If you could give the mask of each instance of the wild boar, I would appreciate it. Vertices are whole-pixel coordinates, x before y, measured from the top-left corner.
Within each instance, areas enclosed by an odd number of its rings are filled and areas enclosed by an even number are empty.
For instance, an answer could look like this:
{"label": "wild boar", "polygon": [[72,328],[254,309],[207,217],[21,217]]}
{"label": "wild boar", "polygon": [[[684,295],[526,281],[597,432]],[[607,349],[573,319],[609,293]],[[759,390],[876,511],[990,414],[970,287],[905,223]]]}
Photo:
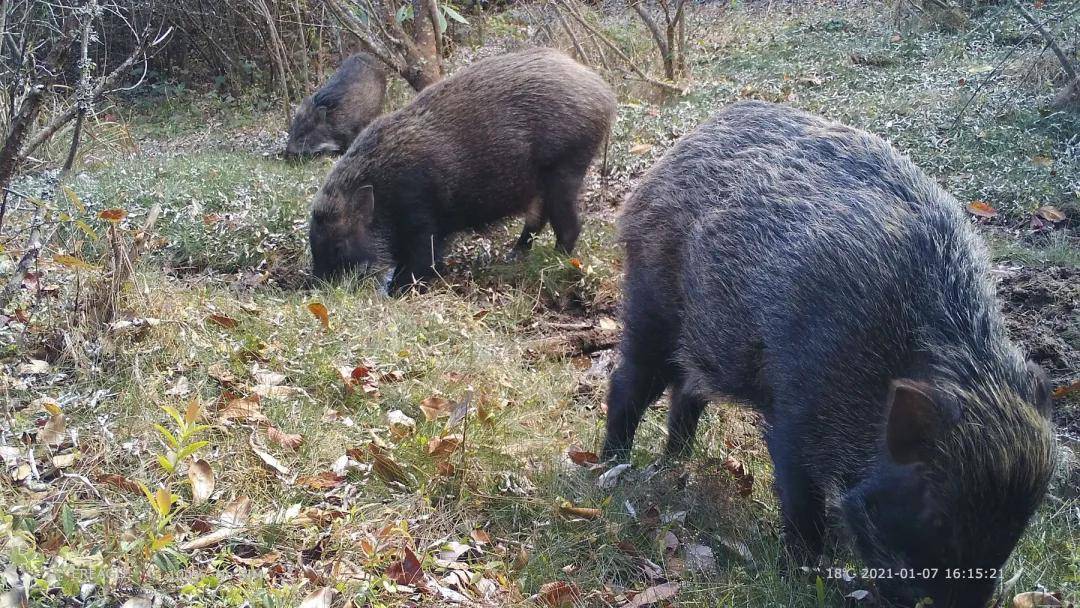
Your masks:
{"label": "wild boar", "polygon": [[930,596],[935,607],[982,607],[990,597],[998,574],[1044,495],[1056,457],[1047,379],[1008,339],[988,271],[987,253],[955,199],[879,137],[780,105],[750,102],[731,105],[681,140],[649,172],[628,199],[620,219],[620,237],[626,248],[622,360],[610,382],[605,457],[625,457],[645,408],[671,386],[668,452],[687,453],[707,399],[746,401],[763,413],[787,542],[797,560],[819,555],[829,522],[840,522],[867,566],[889,572],[877,581],[883,599],[906,607]]}
{"label": "wild boar", "polygon": [[423,282],[438,273],[447,239],[459,231],[479,228],[513,215],[526,215],[525,226],[514,250],[527,250],[535,234],[550,220],[560,251],[571,252],[578,238],[581,225],[576,204],[582,180],[614,118],[616,101],[612,90],[597,74],[556,50],[539,48],[484,59],[423,90],[404,108],[376,119],[356,139],[328,175],[314,202],[310,225],[310,243],[315,277],[330,278],[346,272],[386,265],[396,267],[390,287],[397,292],[416,281]]}
{"label": "wild boar", "polygon": [[324,85],[301,103],[290,125],[286,150],[286,156],[307,156],[321,154],[340,154],[346,149],[360,131],[382,112],[386,87],[386,74],[377,59],[368,54],[360,53],[347,58]]}

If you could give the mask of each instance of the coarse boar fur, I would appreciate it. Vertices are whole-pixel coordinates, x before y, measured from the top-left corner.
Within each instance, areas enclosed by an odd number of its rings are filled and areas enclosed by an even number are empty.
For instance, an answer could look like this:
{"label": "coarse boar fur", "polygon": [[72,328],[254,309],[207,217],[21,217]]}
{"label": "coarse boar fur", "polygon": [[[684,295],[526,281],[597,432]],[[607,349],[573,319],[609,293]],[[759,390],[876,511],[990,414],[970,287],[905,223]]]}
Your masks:
{"label": "coarse boar fur", "polygon": [[384,265],[396,267],[391,287],[397,290],[438,273],[446,239],[458,231],[479,228],[512,215],[526,214],[525,226],[515,248],[523,251],[548,221],[552,224],[560,250],[572,251],[580,232],[577,198],[584,175],[610,128],[617,103],[609,86],[598,75],[556,50],[539,48],[483,59],[420,92],[412,102],[400,110],[378,118],[361,133],[331,171],[314,202],[310,228],[310,242],[315,276],[327,279],[349,271]]}
{"label": "coarse boar fur", "polygon": [[295,157],[322,154],[339,154],[346,150],[356,136],[374,119],[382,112],[386,87],[386,76],[383,68],[373,56],[361,53],[348,57],[324,85],[301,103],[290,125],[286,147],[286,155]]}
{"label": "coarse boar fur", "polygon": [[[1008,339],[988,271],[987,253],[956,201],[910,161],[876,136],[780,105],[750,102],[731,105],[675,145],[629,197],[619,225],[626,249],[623,358],[611,380],[604,456],[624,456],[646,406],[671,386],[668,452],[686,453],[707,399],[727,398],[750,403],[763,413],[788,544],[797,559],[820,554],[829,522],[839,522],[868,567],[891,568],[894,576],[877,581],[882,597],[905,607],[931,596],[935,606],[984,606],[994,590],[996,571],[1008,558],[1046,491],[1056,455],[1047,379]],[[922,575],[930,578],[901,579],[901,568]]]}

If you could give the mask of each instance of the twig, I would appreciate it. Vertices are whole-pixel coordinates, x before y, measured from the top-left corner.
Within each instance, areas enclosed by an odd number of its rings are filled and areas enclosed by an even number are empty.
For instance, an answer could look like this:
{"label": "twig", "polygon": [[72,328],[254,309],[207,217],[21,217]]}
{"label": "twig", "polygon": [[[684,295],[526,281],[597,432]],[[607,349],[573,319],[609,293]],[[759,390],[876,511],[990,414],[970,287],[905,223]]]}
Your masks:
{"label": "twig", "polygon": [[574,48],[578,60],[584,64],[589,65],[587,56],[576,35],[570,27],[559,8],[557,3],[552,3],[557,20],[562,28],[569,38]]}
{"label": "twig", "polygon": [[681,95],[685,93],[685,90],[673,84],[655,79],[649,76],[638,67],[630,57],[629,57],[610,40],[604,35],[593,27],[571,7],[567,0],[554,0],[555,2],[560,3],[575,20],[584,28],[600,40],[620,58],[631,71],[644,81],[664,89]]}
{"label": "twig", "polygon": [[117,302],[121,288],[128,280],[147,240],[149,235],[159,218],[161,211],[161,204],[156,204],[149,213],[141,229],[135,235],[130,246],[126,251],[122,251],[118,236],[113,245],[113,261],[110,276],[102,281],[96,293],[88,298],[88,311],[94,313],[94,320],[100,324],[110,323],[115,316]]}
{"label": "twig", "polygon": [[1041,23],[1016,0],[1012,0],[1012,4],[1022,17],[1032,25],[1045,41],[1047,45],[1057,57],[1070,82],[1078,79],[1078,74],[1075,68],[1057,43],[1056,39],[1047,31],[1042,23]]}
{"label": "twig", "polygon": [[27,241],[27,248],[16,267],[6,286],[0,294],[0,310],[4,310],[13,298],[20,287],[29,269],[37,259],[44,244],[50,240],[56,229],[50,233],[49,238],[44,241],[41,240],[41,230],[45,220],[46,204],[37,204],[31,223],[31,227]]}

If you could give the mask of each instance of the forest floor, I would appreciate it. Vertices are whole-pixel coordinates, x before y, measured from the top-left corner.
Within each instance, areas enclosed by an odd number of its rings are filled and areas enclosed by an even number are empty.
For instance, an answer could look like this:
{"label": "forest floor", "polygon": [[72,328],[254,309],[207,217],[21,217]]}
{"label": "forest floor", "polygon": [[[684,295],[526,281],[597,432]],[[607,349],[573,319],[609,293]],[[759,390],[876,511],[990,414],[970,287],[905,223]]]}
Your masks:
{"label": "forest floor", "polygon": [[[8,589],[22,589],[33,606],[110,606],[137,597],[129,606],[305,606],[510,605],[814,607],[869,604],[867,580],[832,580],[815,570],[782,577],[778,509],[756,415],[733,405],[715,404],[703,420],[695,457],[677,465],[660,463],[666,401],[660,400],[641,425],[630,471],[591,464],[603,431],[602,401],[617,339],[620,261],[613,225],[618,205],[635,181],[675,140],[724,104],[742,97],[783,101],[877,133],[893,142],[971,208],[991,247],[1010,333],[1053,377],[1064,454],[1075,453],[1080,435],[1080,161],[1080,116],[1043,110],[1055,87],[1049,55],[1034,43],[1012,48],[1027,30],[1000,12],[985,15],[963,36],[917,27],[897,33],[891,15],[863,7],[806,8],[767,12],[751,7],[729,10],[702,8],[691,51],[693,78],[684,96],[660,100],[625,82],[605,178],[592,171],[582,198],[586,214],[583,238],[573,258],[555,253],[549,233],[522,262],[503,262],[519,222],[457,239],[445,279],[429,292],[390,300],[370,282],[317,288],[308,281],[307,206],[333,161],[284,162],[281,108],[255,99],[170,90],[120,104],[94,126],[78,170],[54,204],[67,214],[56,243],[28,276],[16,305],[0,318],[0,456],[0,535]],[[1004,573],[1002,596],[1042,589],[1080,600],[1080,480],[1074,460],[1065,465]],[[87,320],[86,303],[115,242],[127,243],[157,204],[163,209],[115,316],[99,328]],[[492,17],[488,47],[519,45],[527,27],[511,13]],[[10,273],[23,236],[4,236],[0,276]],[[21,192],[42,196],[47,180],[31,174],[17,185]],[[7,221],[26,224],[34,208],[17,204]],[[99,215],[110,208],[126,212],[116,224]],[[840,550],[835,564],[857,565],[850,553]]]}

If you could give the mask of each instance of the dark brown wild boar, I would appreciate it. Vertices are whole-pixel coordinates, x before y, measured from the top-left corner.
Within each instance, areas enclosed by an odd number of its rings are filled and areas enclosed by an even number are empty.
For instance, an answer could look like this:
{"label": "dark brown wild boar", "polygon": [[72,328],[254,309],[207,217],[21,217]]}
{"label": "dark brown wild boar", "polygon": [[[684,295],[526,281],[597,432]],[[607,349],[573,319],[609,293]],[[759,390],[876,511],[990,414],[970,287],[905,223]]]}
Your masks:
{"label": "dark brown wild boar", "polygon": [[331,171],[315,199],[310,224],[310,242],[315,276],[326,280],[346,272],[386,265],[396,267],[391,287],[395,291],[433,276],[438,270],[447,238],[459,231],[478,228],[513,215],[526,215],[525,226],[514,249],[527,250],[535,233],[550,221],[560,250],[571,252],[581,231],[576,201],[585,172],[608,132],[616,110],[616,98],[606,83],[595,73],[554,49],[534,49],[484,59],[421,91],[408,106],[376,119],[361,133]]}
{"label": "dark brown wild boar", "polygon": [[337,154],[346,150],[357,134],[381,113],[386,89],[386,76],[377,59],[368,54],[360,53],[347,58],[326,83],[300,104],[290,126],[286,154],[290,156],[306,156],[326,153]]}
{"label": "dark brown wild boar", "polygon": [[984,607],[992,594],[1000,571],[1046,492],[1056,456],[1047,379],[1008,338],[988,271],[988,255],[956,200],[879,137],[779,105],[751,102],[731,105],[681,140],[654,166],[627,200],[619,225],[625,251],[623,358],[610,384],[605,457],[625,457],[646,407],[670,385],[668,451],[686,453],[708,398],[732,398],[752,404],[764,414],[787,542],[796,558],[815,561],[832,521],[848,532],[866,565],[883,574],[876,580],[884,600],[908,608],[931,596],[934,608]]}

